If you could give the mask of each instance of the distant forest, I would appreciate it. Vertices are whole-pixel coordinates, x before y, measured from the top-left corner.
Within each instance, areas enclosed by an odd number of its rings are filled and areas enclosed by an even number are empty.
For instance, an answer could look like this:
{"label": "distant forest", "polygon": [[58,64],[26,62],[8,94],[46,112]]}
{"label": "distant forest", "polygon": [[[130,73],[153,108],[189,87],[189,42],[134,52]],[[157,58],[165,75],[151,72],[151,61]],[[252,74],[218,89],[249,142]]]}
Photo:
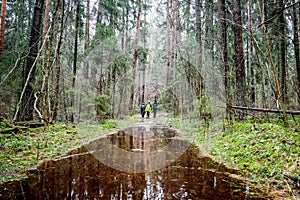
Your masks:
{"label": "distant forest", "polygon": [[245,118],[245,112],[231,107],[257,108],[278,110],[285,124],[288,125],[288,110],[300,110],[300,72],[299,33],[300,5],[299,0],[264,0],[260,1],[244,0],[216,0],[212,1],[194,0],[70,0],[1,0],[0,60],[0,116],[16,121],[29,121],[38,120],[46,125],[57,121],[76,122],[118,118],[138,113],[140,104],[157,98],[160,111],[202,119],[230,119],[233,115],[238,118]]}

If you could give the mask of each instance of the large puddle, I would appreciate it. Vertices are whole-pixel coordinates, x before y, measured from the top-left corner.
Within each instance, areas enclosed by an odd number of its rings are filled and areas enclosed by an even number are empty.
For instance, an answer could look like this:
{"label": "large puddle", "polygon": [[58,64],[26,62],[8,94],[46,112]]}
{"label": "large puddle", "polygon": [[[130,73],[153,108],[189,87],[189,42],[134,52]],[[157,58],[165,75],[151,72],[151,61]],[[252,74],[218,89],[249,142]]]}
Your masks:
{"label": "large puddle", "polygon": [[162,126],[152,127],[138,126],[119,131],[94,141],[80,149],[72,151],[69,155],[59,159],[44,162],[35,170],[30,171],[29,177],[21,181],[16,181],[0,185],[0,199],[80,199],[177,199],[262,199],[273,198],[272,194],[265,188],[251,184],[245,179],[238,178],[238,171],[230,169],[208,157],[203,155],[200,148],[193,144],[175,137],[178,133],[174,130]]}

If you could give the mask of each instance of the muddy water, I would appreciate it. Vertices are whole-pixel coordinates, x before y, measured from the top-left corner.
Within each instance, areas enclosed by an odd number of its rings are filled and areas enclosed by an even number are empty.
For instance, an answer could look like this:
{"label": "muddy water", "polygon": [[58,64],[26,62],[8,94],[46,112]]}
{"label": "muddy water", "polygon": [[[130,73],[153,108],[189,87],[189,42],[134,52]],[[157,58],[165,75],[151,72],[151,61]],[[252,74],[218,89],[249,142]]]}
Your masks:
{"label": "muddy water", "polygon": [[[0,199],[80,199],[130,199],[134,200],[139,199],[214,199],[218,200],[227,199],[260,199],[273,198],[263,188],[250,184],[244,179],[236,178],[238,172],[228,168],[221,164],[216,162],[209,157],[203,156],[200,149],[192,143],[174,138],[178,133],[174,130],[163,127],[135,127],[116,132],[104,138],[101,138],[92,142],[80,149],[73,151],[67,156],[60,159],[43,162],[36,170],[31,171],[28,178],[21,181],[17,181],[5,184],[0,186]],[[117,162],[118,156],[109,156],[104,154],[117,154],[119,150],[130,152],[130,156],[122,155],[122,162]],[[109,151],[104,151],[108,140],[112,145]],[[136,159],[131,163],[125,163],[132,158],[132,154]],[[125,165],[124,170],[120,171],[118,166],[122,164]],[[102,163],[110,159],[115,161],[104,164]],[[167,166],[160,165],[155,162],[167,163]],[[164,155],[158,159],[153,158],[161,154]],[[174,155],[178,157],[174,160]],[[102,155],[101,159],[98,158]]]}

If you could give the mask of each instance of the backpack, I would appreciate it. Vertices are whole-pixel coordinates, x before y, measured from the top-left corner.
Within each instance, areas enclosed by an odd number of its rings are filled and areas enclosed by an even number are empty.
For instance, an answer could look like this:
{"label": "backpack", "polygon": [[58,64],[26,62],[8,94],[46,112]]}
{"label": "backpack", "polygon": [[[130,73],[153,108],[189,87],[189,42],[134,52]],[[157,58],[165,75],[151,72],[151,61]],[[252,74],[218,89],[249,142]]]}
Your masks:
{"label": "backpack", "polygon": [[141,105],[141,109],[144,110],[146,106],[144,103],[142,104]]}

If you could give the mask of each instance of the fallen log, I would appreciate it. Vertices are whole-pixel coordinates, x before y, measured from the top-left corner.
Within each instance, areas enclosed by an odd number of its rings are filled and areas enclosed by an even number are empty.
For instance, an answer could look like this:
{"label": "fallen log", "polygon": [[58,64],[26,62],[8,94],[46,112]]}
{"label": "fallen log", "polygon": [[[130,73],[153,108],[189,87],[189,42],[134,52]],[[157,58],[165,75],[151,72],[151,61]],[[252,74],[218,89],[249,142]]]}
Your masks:
{"label": "fallen log", "polygon": [[39,121],[21,121],[19,122],[15,122],[14,124],[18,126],[22,126],[30,128],[34,128],[43,127],[44,125],[45,124]]}
{"label": "fallen log", "polygon": [[0,128],[0,134],[7,134],[18,133],[20,132],[28,129],[27,127],[23,127],[15,126],[17,127],[9,128]]}
{"label": "fallen log", "polygon": [[[230,108],[240,110],[247,110],[251,111],[264,112],[279,113],[282,113],[283,112],[282,110],[274,109],[262,108],[252,107],[236,106],[232,105],[228,107]],[[296,115],[300,115],[300,110],[286,110],[286,113],[289,114]]]}

